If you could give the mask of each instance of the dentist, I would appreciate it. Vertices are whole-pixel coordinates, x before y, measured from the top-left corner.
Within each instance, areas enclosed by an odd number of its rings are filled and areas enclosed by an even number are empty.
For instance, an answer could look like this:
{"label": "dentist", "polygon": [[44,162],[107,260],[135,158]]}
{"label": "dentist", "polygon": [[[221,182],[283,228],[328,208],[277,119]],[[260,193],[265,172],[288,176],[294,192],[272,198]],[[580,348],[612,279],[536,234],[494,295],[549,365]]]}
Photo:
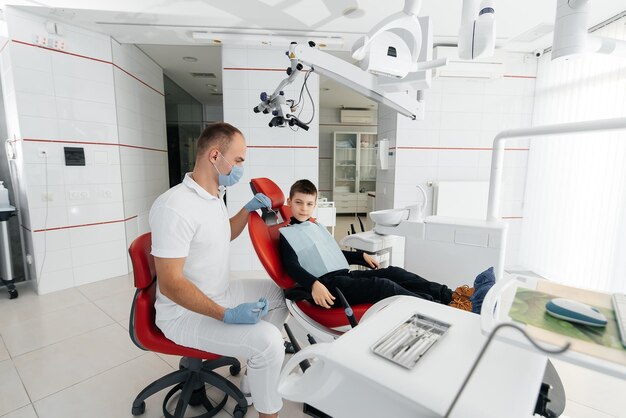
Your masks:
{"label": "dentist", "polygon": [[156,309],[156,324],[168,338],[178,344],[222,355],[247,358],[247,376],[242,376],[242,391],[246,394],[249,385],[248,403],[253,402],[261,418],[276,418],[283,402],[277,391],[278,379],[284,356],[283,338],[279,330],[288,315],[282,292],[271,280],[229,280],[229,242],[238,237],[246,225],[249,212],[271,204],[266,195],[258,194],[230,219],[223,200],[219,198],[219,186],[232,186],[242,177],[246,150],[245,138],[238,129],[227,123],[217,123],[208,126],[198,138],[196,163],[193,172],[186,174],[182,183],[170,189],[157,198],[150,211],[149,220],[152,236],[152,250],[157,274]]}

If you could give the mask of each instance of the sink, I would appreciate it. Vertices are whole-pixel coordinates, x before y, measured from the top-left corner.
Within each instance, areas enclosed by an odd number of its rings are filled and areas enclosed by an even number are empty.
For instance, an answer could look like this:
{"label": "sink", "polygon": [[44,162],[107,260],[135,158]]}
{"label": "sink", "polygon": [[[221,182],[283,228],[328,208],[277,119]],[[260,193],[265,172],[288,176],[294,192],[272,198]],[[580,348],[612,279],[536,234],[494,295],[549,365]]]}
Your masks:
{"label": "sink", "polygon": [[377,225],[388,226],[395,226],[399,225],[401,221],[408,219],[409,215],[409,209],[392,209],[370,212],[370,217]]}

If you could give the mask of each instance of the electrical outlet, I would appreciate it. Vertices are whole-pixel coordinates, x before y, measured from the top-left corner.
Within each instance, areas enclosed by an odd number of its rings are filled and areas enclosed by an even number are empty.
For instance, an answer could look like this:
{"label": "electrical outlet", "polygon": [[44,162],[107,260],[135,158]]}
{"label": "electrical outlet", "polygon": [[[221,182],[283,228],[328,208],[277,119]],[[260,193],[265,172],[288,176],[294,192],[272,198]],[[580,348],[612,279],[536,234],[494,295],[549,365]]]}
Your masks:
{"label": "electrical outlet", "polygon": [[79,191],[73,190],[75,191],[69,191],[69,200],[85,200],[89,199],[90,195],[89,191]]}
{"label": "electrical outlet", "polygon": [[64,41],[55,39],[52,43],[52,48],[63,51],[67,48],[65,48],[65,43]]}
{"label": "electrical outlet", "polygon": [[36,35],[35,38],[35,44],[41,46],[46,47],[50,44],[49,43],[48,37],[40,35]]}
{"label": "electrical outlet", "polygon": [[45,192],[41,194],[41,197],[42,201],[53,201],[53,193],[49,192],[47,193]]}

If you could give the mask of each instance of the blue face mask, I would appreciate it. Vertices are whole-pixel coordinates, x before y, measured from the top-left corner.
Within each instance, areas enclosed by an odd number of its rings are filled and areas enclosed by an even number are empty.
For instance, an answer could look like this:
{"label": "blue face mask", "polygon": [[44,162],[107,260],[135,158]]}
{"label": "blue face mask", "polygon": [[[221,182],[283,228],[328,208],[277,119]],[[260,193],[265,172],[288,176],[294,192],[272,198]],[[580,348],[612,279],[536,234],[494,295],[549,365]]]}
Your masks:
{"label": "blue face mask", "polygon": [[220,152],[220,155],[224,160],[231,168],[230,173],[226,175],[221,173],[215,164],[213,163],[214,167],[219,174],[218,181],[218,185],[228,187],[236,184],[240,180],[243,175],[243,168],[239,166],[235,165],[231,165],[224,157]]}

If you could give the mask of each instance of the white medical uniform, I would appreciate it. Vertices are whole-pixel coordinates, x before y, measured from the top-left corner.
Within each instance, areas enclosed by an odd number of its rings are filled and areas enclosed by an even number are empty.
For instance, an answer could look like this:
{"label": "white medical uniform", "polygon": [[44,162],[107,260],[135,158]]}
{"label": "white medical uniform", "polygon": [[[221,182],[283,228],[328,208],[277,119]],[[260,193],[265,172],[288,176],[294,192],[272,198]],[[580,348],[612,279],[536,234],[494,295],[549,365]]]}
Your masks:
{"label": "white medical uniform", "polygon": [[216,319],[190,311],[173,302],[161,293],[157,282],[156,303],[156,324],[168,338],[178,344],[226,356],[247,358],[249,385],[255,407],[259,412],[271,414],[281,410],[282,401],[277,391],[278,379],[284,356],[283,340],[280,330],[288,314],[282,291],[270,280],[265,279],[229,281],[229,255],[231,231],[227,210],[222,200],[210,194],[193,180],[191,173],[187,173],[182,183],[172,188],[157,198],[150,211],[149,220],[152,233],[152,255],[161,258],[186,258],[183,269],[184,276],[217,304],[229,308],[245,302],[253,302],[262,297],[268,298],[269,314],[255,325],[228,324]]}

